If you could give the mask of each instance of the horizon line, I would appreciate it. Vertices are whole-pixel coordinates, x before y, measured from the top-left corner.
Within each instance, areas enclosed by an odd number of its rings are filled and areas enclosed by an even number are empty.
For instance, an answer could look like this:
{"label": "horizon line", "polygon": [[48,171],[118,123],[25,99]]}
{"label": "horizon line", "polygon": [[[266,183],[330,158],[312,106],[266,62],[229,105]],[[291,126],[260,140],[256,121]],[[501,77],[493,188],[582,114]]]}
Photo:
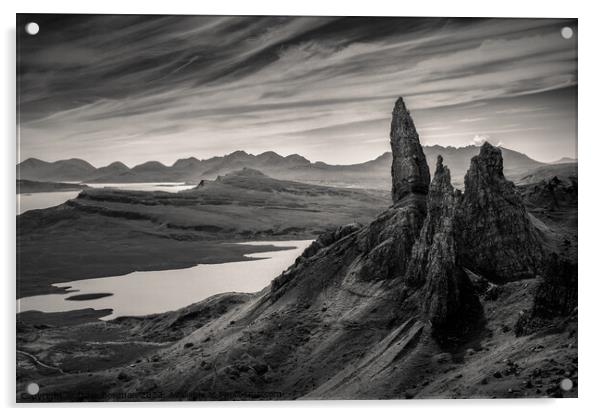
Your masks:
{"label": "horizon line", "polygon": [[[107,167],[113,164],[118,163],[125,165],[128,169],[132,169],[150,162],[155,162],[167,167],[173,167],[179,161],[190,159],[195,159],[201,162],[217,157],[226,157],[241,152],[247,155],[257,157],[267,153],[274,153],[282,158],[286,158],[292,156],[299,156],[307,160],[313,164],[321,163],[333,166],[346,166],[357,165],[373,161],[391,152],[392,151],[386,151],[371,159],[360,162],[345,164],[337,163],[333,164],[320,160],[313,161],[298,153],[283,154],[270,150],[255,154],[241,149],[220,155],[214,155],[207,158],[201,159],[195,156],[180,157],[174,160],[171,164],[162,162],[158,160],[150,160],[130,166],[125,162],[117,160],[101,166],[97,166],[85,159],[80,157],[75,157],[60,159],[49,161],[32,156],[17,162],[16,166],[32,159],[47,163],[54,163],[72,160],[80,160],[86,162],[96,169]],[[564,156],[547,162],[535,159],[526,153],[501,145],[495,145],[493,146],[522,154],[537,162],[545,164],[552,164],[563,159],[569,159],[577,161],[577,157]],[[432,144],[433,145],[422,145],[423,148],[429,148],[440,147],[445,149],[449,148],[456,149],[461,149],[473,147],[481,147],[483,144],[470,144],[463,146]]]}

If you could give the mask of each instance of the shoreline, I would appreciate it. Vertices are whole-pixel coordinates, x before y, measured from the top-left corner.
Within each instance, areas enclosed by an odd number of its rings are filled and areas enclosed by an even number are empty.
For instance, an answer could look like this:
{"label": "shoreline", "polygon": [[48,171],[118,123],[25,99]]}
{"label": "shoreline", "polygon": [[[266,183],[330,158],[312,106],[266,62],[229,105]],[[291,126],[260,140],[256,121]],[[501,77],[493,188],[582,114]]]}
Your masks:
{"label": "shoreline", "polygon": [[[63,287],[54,286],[78,280],[83,280],[123,276],[136,272],[152,272],[187,269],[204,264],[218,264],[261,260],[261,257],[252,257],[250,255],[276,251],[284,251],[294,249],[294,246],[286,246],[280,247],[268,244],[262,245],[262,240],[253,241],[258,244],[244,244],[250,241],[246,238],[240,241],[234,240],[205,241],[194,244],[196,248],[204,251],[184,259],[178,258],[170,260],[167,255],[158,263],[155,256],[149,253],[147,259],[136,264],[107,263],[101,268],[80,269],[76,263],[73,268],[66,269],[62,275],[65,278],[51,281],[47,278],[36,279],[36,287],[32,289],[17,288],[17,301],[26,297],[53,294],[65,294],[73,291],[69,286]],[[287,241],[298,241],[311,240],[315,238],[308,237],[304,238],[300,236],[293,240],[289,237],[275,238],[270,237],[266,242]],[[41,280],[45,280],[46,285],[42,287]],[[80,270],[77,276],[74,269]]]}

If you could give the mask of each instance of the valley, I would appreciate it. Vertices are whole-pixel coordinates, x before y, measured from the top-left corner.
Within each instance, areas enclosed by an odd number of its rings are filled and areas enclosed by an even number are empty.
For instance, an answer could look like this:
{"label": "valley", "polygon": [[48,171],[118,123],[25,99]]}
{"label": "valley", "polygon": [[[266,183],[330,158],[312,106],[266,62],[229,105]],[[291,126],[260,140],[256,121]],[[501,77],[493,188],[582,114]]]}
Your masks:
{"label": "valley", "polygon": [[176,193],[132,191],[109,189],[88,189],[63,204],[49,209],[26,212],[17,217],[18,280],[17,298],[48,293],[60,293],[64,291],[52,286],[53,283],[126,274],[136,271],[163,270],[192,267],[200,263],[218,263],[244,260],[244,255],[252,251],[270,251],[275,248],[269,245],[262,248],[228,243],[248,241],[313,239],[322,232],[342,224],[366,221],[388,205],[388,193],[384,191],[334,188],[273,179],[255,170],[243,169],[189,190]]}

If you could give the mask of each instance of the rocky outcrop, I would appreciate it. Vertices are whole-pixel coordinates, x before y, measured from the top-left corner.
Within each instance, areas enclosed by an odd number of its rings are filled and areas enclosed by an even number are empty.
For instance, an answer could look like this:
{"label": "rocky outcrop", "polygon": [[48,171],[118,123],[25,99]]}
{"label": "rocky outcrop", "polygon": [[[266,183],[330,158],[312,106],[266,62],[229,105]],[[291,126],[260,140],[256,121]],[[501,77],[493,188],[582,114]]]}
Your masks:
{"label": "rocky outcrop", "polygon": [[354,223],[350,223],[336,228],[336,229],[323,233],[308,247],[304,251],[296,260],[294,264],[282,273],[271,282],[270,287],[271,296],[272,300],[276,300],[282,293],[282,288],[290,281],[296,278],[298,274],[302,273],[306,266],[305,262],[318,254],[321,250],[326,249],[346,237],[356,232],[362,228],[360,224]]}
{"label": "rocky outcrop", "polygon": [[413,286],[424,286],[422,297],[424,314],[433,326],[435,335],[440,341],[447,342],[453,339],[457,339],[469,332],[482,320],[482,307],[470,280],[458,263],[457,254],[457,247],[454,235],[457,195],[451,183],[449,169],[443,165],[443,160],[439,155],[433,180],[430,186],[427,205],[427,215],[418,240],[414,246],[407,274],[406,281]]}
{"label": "rocky outcrop", "polygon": [[305,249],[300,258],[307,258],[311,257],[317,253],[321,249],[327,247],[346,236],[361,229],[361,225],[357,223],[351,223],[338,227],[334,230],[328,231],[322,234],[314,241],[313,241],[309,247]]}
{"label": "rocky outcrop", "polygon": [[392,116],[391,130],[390,135],[390,142],[392,150],[392,165],[391,169],[392,177],[392,198],[394,203],[396,203],[411,193],[427,195],[430,181],[429,168],[413,121],[409,111],[408,111],[402,98],[400,97],[395,104]]}
{"label": "rocky outcrop", "polygon": [[361,230],[358,234],[357,247],[362,253],[352,265],[349,271],[350,275],[362,281],[372,281],[389,280],[404,277],[415,240],[419,237],[423,222],[426,215],[426,202],[424,196],[412,195],[401,203],[391,208],[380,215],[367,227]]}
{"label": "rocky outcrop", "polygon": [[561,179],[554,175],[552,178],[542,180],[535,183],[523,185],[518,187],[519,191],[526,206],[540,210],[560,212],[564,209],[569,208],[577,208],[578,185],[577,178]]}
{"label": "rocky outcrop", "polygon": [[505,179],[503,171],[503,162],[501,150],[485,142],[478,156],[472,158],[470,167],[465,177],[465,190],[460,200],[457,212],[456,236],[458,243],[458,253],[464,266],[494,282],[499,283],[535,277],[541,265],[542,255],[541,239],[531,222],[520,196],[513,183]]}
{"label": "rocky outcrop", "polygon": [[437,160],[436,170],[429,191],[427,202],[427,215],[420,233],[420,238],[413,247],[412,254],[408,268],[406,279],[408,283],[414,286],[421,286],[424,282],[428,264],[430,248],[433,243],[434,235],[453,230],[452,229],[453,216],[455,211],[456,199],[453,188],[450,182],[450,173],[447,167],[443,165],[443,160],[440,155]]}
{"label": "rocky outcrop", "polygon": [[537,287],[531,308],[520,316],[515,327],[516,334],[520,336],[532,333],[553,323],[555,319],[567,317],[572,314],[576,315],[578,303],[578,265],[566,258],[561,257],[554,253],[546,259],[543,275]]}

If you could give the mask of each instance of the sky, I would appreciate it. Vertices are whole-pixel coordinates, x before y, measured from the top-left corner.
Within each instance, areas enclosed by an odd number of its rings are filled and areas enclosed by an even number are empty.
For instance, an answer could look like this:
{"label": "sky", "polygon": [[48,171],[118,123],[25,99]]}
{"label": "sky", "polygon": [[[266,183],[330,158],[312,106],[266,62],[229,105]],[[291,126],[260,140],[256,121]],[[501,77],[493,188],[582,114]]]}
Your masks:
{"label": "sky", "polygon": [[[78,157],[100,167],[117,160],[132,166],[152,159],[170,165],[177,159],[193,156],[202,159],[242,150],[255,154],[270,150],[285,155],[297,153],[313,161],[341,164],[364,162],[389,150],[390,115],[396,98],[402,95],[413,116],[423,145],[463,146],[488,142],[525,153],[534,159],[546,162],[577,155],[577,20],[566,19],[371,18],[245,16],[27,15],[18,15],[17,77],[19,160],[34,157],[49,161]],[[24,32],[27,22],[38,22],[40,31],[35,37]],[[563,28],[572,28],[573,36],[567,39],[560,34]]]}

